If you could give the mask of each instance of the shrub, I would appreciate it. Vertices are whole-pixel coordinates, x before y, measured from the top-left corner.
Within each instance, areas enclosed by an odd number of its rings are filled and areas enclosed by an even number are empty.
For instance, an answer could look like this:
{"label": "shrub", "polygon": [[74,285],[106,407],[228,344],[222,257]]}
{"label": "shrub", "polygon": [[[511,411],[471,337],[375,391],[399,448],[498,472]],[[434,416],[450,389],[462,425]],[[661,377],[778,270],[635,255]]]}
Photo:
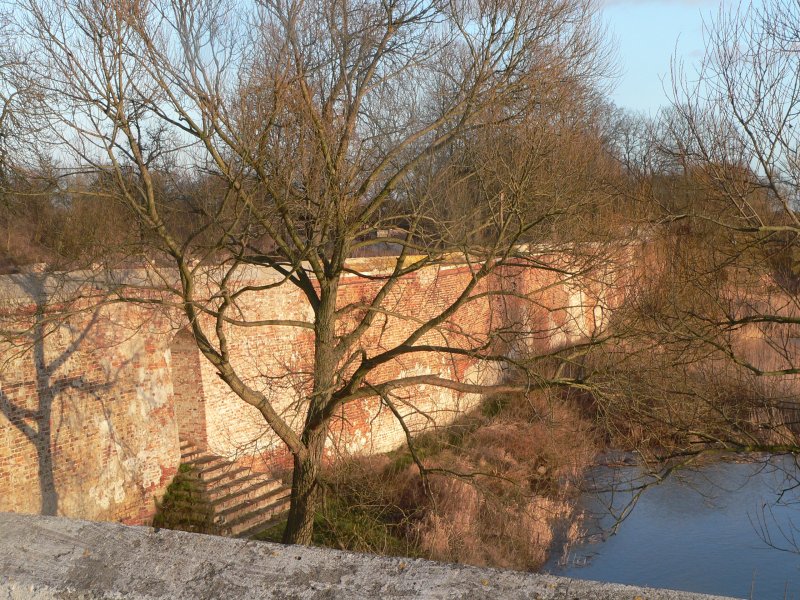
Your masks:
{"label": "shrub", "polygon": [[214,513],[211,505],[206,497],[202,483],[191,465],[181,464],[177,473],[168,487],[162,500],[156,504],[157,509],[152,523],[153,527],[158,527],[200,533],[217,534],[218,530],[214,523]]}

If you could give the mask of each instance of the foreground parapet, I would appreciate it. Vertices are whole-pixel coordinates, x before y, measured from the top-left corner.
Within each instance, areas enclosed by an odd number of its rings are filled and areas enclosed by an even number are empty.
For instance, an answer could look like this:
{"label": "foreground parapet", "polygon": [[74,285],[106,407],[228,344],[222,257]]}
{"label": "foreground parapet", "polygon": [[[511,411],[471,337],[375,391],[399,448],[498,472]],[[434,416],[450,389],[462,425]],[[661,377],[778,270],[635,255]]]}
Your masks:
{"label": "foreground parapet", "polygon": [[527,573],[462,566],[415,559],[382,557],[308,547],[288,546],[172,531],[69,519],[0,513],[0,598],[12,600],[40,600],[60,598],[195,599],[230,598],[242,599],[337,598],[357,599],[392,598],[466,599],[499,598],[510,600],[588,599],[713,600],[712,596],[583,581]]}

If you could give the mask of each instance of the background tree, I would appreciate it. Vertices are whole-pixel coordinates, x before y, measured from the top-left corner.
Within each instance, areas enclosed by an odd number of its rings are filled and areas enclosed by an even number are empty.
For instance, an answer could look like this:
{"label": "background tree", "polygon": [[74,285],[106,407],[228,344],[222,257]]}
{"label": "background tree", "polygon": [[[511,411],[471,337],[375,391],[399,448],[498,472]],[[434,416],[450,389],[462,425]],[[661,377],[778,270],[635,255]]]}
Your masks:
{"label": "background tree", "polygon": [[600,376],[595,391],[598,414],[619,445],[640,448],[646,456],[694,458],[710,451],[793,453],[798,450],[797,389],[798,261],[798,125],[800,57],[796,50],[800,20],[797,3],[778,0],[759,7],[747,4],[732,12],[724,6],[706,28],[706,54],[696,73],[677,63],[674,70],[673,104],[644,135],[623,136],[623,163],[631,164],[630,179],[645,182],[636,188],[651,205],[643,217],[648,227],[641,253],[643,268],[625,307],[613,315],[617,342],[598,349],[589,362]]}
{"label": "background tree", "polygon": [[[797,111],[800,106],[799,78],[800,61],[794,48],[800,17],[796,3],[777,1],[760,7],[744,6],[732,14],[721,13],[706,29],[707,50],[696,85],[687,85],[687,78],[677,77],[675,111],[682,136],[675,138],[682,157],[705,196],[705,202],[685,212],[690,220],[714,233],[713,264],[728,278],[713,304],[715,314],[704,319],[717,335],[715,347],[753,376],[776,380],[778,386],[791,385],[797,371],[797,351],[794,341],[799,317],[796,279],[798,234],[797,192],[800,181],[796,157],[799,145]],[[776,446],[797,447],[794,402],[787,401],[785,392],[760,412],[771,416],[764,423],[780,440]]]}

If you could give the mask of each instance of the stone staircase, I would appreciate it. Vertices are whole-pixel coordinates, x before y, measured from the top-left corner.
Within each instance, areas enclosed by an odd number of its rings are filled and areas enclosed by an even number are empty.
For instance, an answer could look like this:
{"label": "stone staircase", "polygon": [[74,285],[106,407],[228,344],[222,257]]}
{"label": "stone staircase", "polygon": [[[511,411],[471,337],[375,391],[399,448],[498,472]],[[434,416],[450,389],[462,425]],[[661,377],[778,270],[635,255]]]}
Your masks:
{"label": "stone staircase", "polygon": [[253,536],[273,526],[288,511],[291,488],[263,473],[257,473],[248,468],[201,449],[189,441],[181,440],[181,462],[192,466],[203,487],[214,513],[214,523],[220,534],[245,538]]}

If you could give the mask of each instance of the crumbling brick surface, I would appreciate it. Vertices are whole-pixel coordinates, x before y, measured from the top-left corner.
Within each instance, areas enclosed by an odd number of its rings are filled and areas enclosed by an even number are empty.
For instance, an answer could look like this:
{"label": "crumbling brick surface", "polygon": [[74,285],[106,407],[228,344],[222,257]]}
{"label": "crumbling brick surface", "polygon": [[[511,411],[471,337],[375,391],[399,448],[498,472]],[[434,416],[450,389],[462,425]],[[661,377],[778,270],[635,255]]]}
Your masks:
{"label": "crumbling brick surface", "polygon": [[[204,359],[181,324],[179,313],[139,303],[70,306],[69,317],[55,319],[34,295],[27,296],[19,282],[7,278],[0,282],[0,319],[22,333],[0,345],[0,511],[54,514],[99,520],[146,523],[154,512],[154,500],[162,494],[180,463],[179,435],[230,459],[255,455],[264,469],[288,467],[292,462],[286,450],[255,409],[239,400]],[[509,268],[485,280],[472,292],[473,300],[420,342],[470,349],[489,344],[506,344],[504,352],[540,352],[591,333],[607,308],[614,306],[600,277],[560,283],[556,270]],[[227,327],[234,365],[245,381],[265,393],[284,416],[298,427],[302,424],[302,402],[309,390],[314,347],[312,330],[287,326]],[[382,305],[384,311],[354,349],[372,355],[399,344],[421,321],[437,315],[464,291],[475,267],[454,264],[423,269],[400,281]],[[349,404],[333,420],[327,453],[331,460],[343,453],[386,452],[404,442],[405,434],[390,411],[374,397]],[[382,366],[370,376],[371,384],[412,375],[432,374],[473,383],[492,383],[503,375],[497,366],[482,364],[472,356],[429,352],[404,355]],[[479,397],[425,385],[399,391],[396,401],[413,433],[435,424],[445,424],[477,404]],[[300,291],[288,284],[240,296],[241,319],[313,320]],[[354,326],[380,287],[379,280],[354,274],[342,279],[339,307],[349,311],[339,334]],[[353,267],[373,276],[386,270],[385,259],[363,259]],[[501,324],[528,333],[513,340],[492,337]],[[263,283],[264,273],[249,272],[240,283]],[[514,291],[512,296],[485,294],[502,289]]]}

